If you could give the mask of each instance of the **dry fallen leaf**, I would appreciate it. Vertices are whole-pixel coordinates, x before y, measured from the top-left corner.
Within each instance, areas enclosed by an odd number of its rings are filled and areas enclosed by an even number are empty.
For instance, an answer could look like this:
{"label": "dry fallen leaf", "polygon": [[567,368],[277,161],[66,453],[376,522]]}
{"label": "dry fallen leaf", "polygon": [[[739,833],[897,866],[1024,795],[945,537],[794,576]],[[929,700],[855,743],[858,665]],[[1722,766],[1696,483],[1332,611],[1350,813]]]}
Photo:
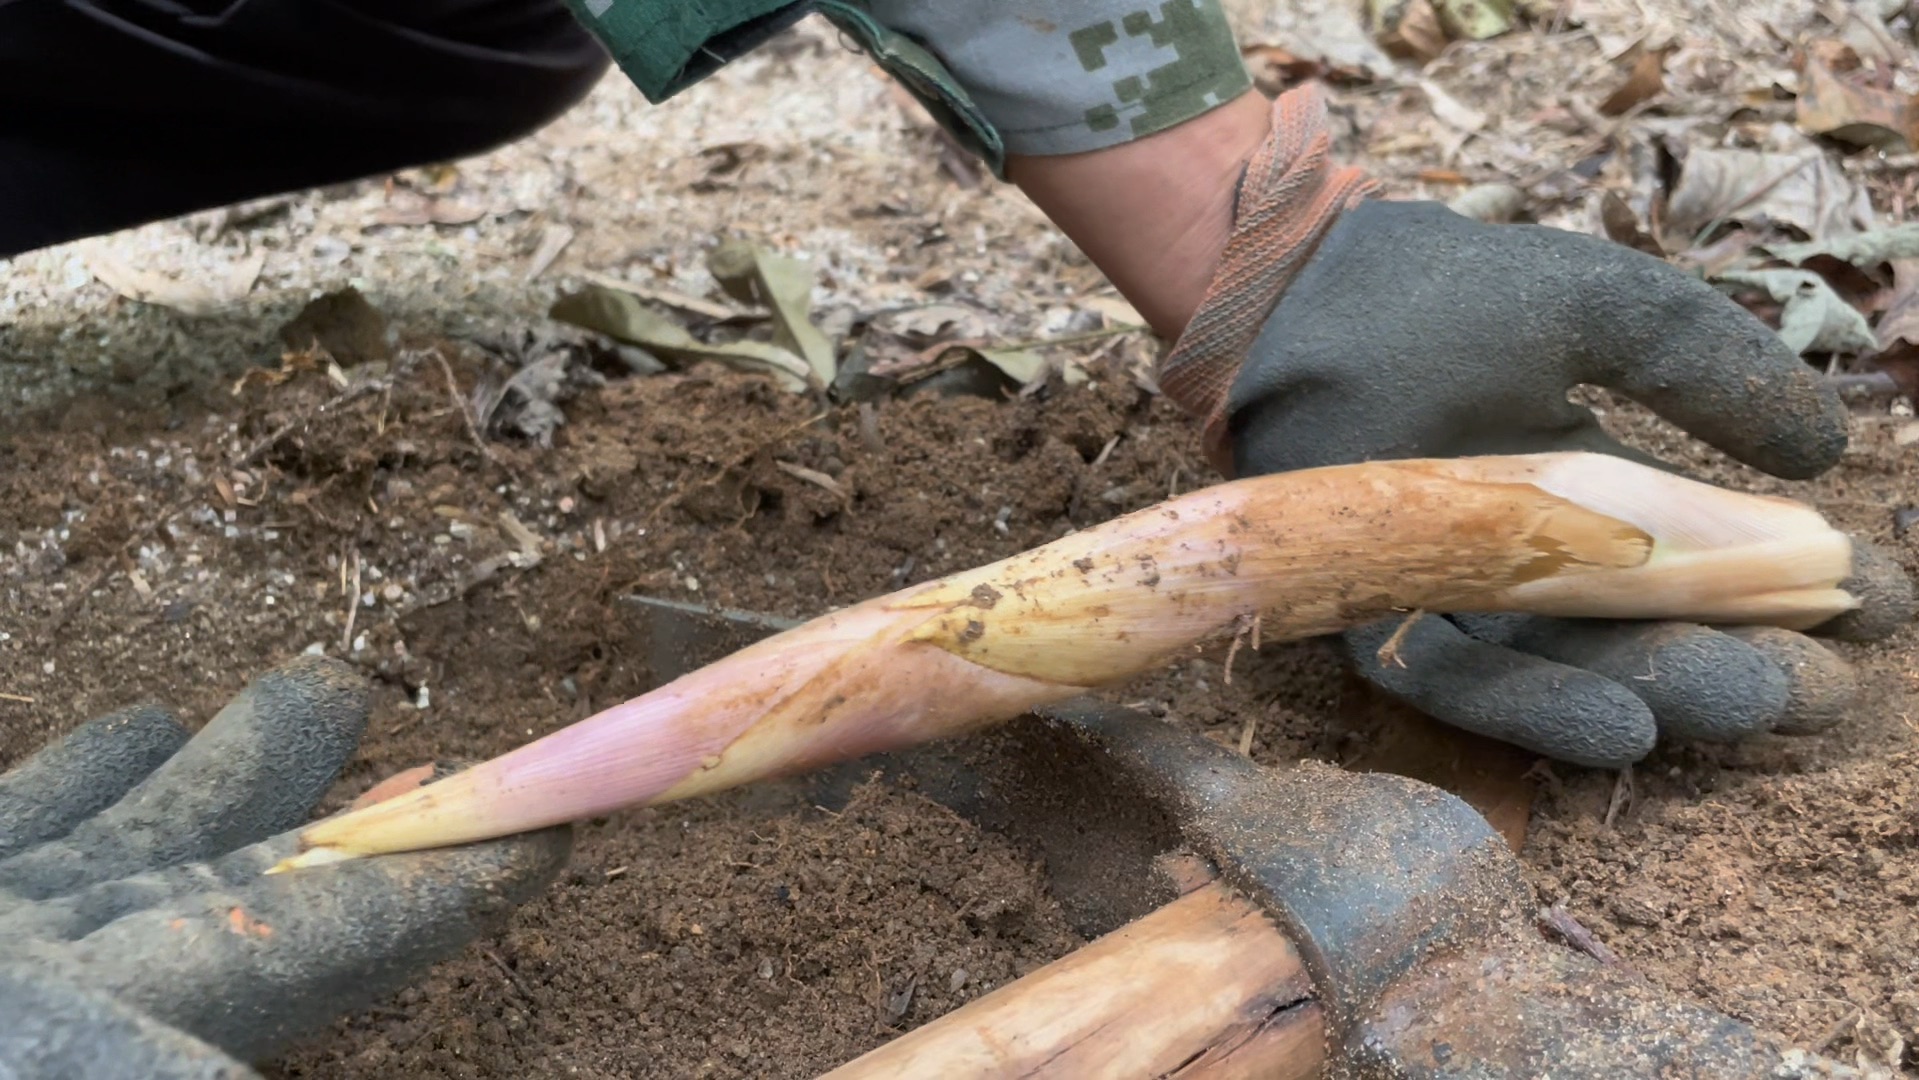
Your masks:
{"label": "dry fallen leaf", "polygon": [[473,203],[438,197],[425,197],[411,191],[395,190],[392,194],[390,204],[377,212],[373,220],[375,224],[400,226],[435,225],[464,225],[477,221],[488,214],[487,208]]}
{"label": "dry fallen leaf", "polygon": [[990,331],[984,316],[978,309],[960,303],[935,303],[877,313],[868,321],[871,328],[880,332],[911,340],[917,345],[929,344],[942,339],[980,339],[989,336]]}
{"label": "dry fallen leaf", "polygon": [[1456,130],[1462,137],[1471,135],[1485,128],[1489,121],[1485,113],[1469,106],[1446,92],[1433,80],[1421,79],[1416,84],[1429,103],[1432,115],[1446,125]]}
{"label": "dry fallen leaf", "polygon": [[1342,78],[1363,82],[1364,76],[1358,73],[1336,71],[1320,61],[1301,57],[1278,45],[1266,44],[1254,44],[1241,48],[1242,59],[1253,78],[1255,86],[1264,93],[1274,96],[1302,82],[1318,78]]}
{"label": "dry fallen leaf", "polygon": [[1451,37],[1467,40],[1482,40],[1503,34],[1513,28],[1515,17],[1515,0],[1432,0],[1440,22]]}
{"label": "dry fallen leaf", "polygon": [[1381,47],[1390,55],[1424,64],[1442,53],[1450,41],[1431,0],[1369,0],[1367,7],[1368,26]]}
{"label": "dry fallen leaf", "polygon": [[1894,377],[1908,393],[1919,393],[1919,259],[1897,259],[1892,262],[1894,283],[1888,305],[1874,328],[1881,350],[1869,357],[1871,362]]}
{"label": "dry fallen leaf", "polygon": [[1889,349],[1896,342],[1903,342],[1910,350],[1919,351],[1919,259],[1908,258],[1892,261],[1894,284],[1888,306],[1880,317],[1876,330],[1882,345]]}
{"label": "dry fallen leaf", "polygon": [[1251,20],[1241,32],[1242,40],[1265,42],[1280,48],[1300,60],[1314,62],[1357,80],[1390,79],[1396,70],[1393,60],[1377,45],[1362,23],[1362,15],[1356,3],[1288,3],[1256,5],[1247,12]]}
{"label": "dry fallen leaf", "polygon": [[659,356],[686,361],[714,360],[739,369],[772,375],[783,388],[797,393],[814,385],[814,371],[802,357],[785,348],[766,342],[745,340],[713,344],[701,342],[677,322],[648,306],[641,297],[621,290],[592,285],[558,299],[548,313],[557,320],[599,332],[620,341],[638,345]]}
{"label": "dry fallen leaf", "polygon": [[211,274],[175,277],[146,269],[121,256],[103,243],[93,243],[84,248],[82,259],[92,277],[126,299],[168,308],[189,315],[205,315],[244,298],[251,290],[264,266],[265,256],[257,253],[235,260],[220,271]]}
{"label": "dry fallen leaf", "polygon": [[1910,95],[1866,82],[1863,68],[1841,75],[1815,56],[1807,55],[1801,75],[1800,87],[1795,107],[1798,127],[1811,134],[1825,136],[1856,146],[1872,148],[1891,153],[1904,153],[1919,144],[1919,95]]}
{"label": "dry fallen leaf", "polygon": [[1637,215],[1626,201],[1616,192],[1609,190],[1602,194],[1600,209],[1601,224],[1608,238],[1619,244],[1651,254],[1662,254],[1657,241],[1641,224]]}
{"label": "dry fallen leaf", "polygon": [[1843,300],[1822,277],[1810,271],[1790,269],[1724,271],[1715,280],[1723,284],[1755,288],[1768,294],[1772,300],[1782,305],[1778,336],[1797,353],[1839,353],[1863,355],[1878,351],[1878,342],[1864,315]]}
{"label": "dry fallen leaf", "polygon": [[1818,240],[1860,231],[1873,223],[1872,209],[1866,192],[1854,184],[1817,148],[1795,153],[1695,147],[1685,153],[1680,179],[1667,199],[1662,230],[1671,245],[1689,246],[1714,224],[1784,225]]}
{"label": "dry fallen leaf", "polygon": [[1618,117],[1664,92],[1665,61],[1670,51],[1668,47],[1650,48],[1642,45],[1627,55],[1637,55],[1624,81],[1599,106],[1600,114],[1609,117]]}
{"label": "dry fallen leaf", "polygon": [[538,246],[529,260],[528,265],[522,276],[523,281],[532,282],[548,269],[575,237],[575,229],[563,223],[551,223],[543,227]]}
{"label": "dry fallen leaf", "polygon": [[1492,223],[1507,223],[1513,221],[1526,208],[1527,196],[1523,190],[1511,184],[1496,182],[1474,185],[1456,196],[1446,204],[1454,212],[1477,221]]}
{"label": "dry fallen leaf", "polygon": [[1902,259],[1919,259],[1919,221],[1874,229],[1863,232],[1801,243],[1771,243],[1764,245],[1766,252],[1779,259],[1797,264],[1819,256],[1826,256],[1862,268],[1868,268]]}
{"label": "dry fallen leaf", "polygon": [[832,383],[836,370],[836,357],[832,344],[810,320],[811,298],[815,272],[807,263],[739,241],[726,241],[709,253],[708,268],[723,289],[735,299],[764,306],[773,314],[774,344],[805,359],[822,386]]}
{"label": "dry fallen leaf", "polygon": [[686,312],[712,322],[750,322],[765,317],[745,310],[650,283],[632,281],[612,275],[585,270],[578,275],[581,279],[612,290],[629,293],[653,303]]}
{"label": "dry fallen leaf", "polygon": [[1145,321],[1134,306],[1122,297],[1113,295],[1093,295],[1079,300],[1079,307],[1096,312],[1102,318],[1102,325],[1109,327],[1120,326],[1143,326]]}

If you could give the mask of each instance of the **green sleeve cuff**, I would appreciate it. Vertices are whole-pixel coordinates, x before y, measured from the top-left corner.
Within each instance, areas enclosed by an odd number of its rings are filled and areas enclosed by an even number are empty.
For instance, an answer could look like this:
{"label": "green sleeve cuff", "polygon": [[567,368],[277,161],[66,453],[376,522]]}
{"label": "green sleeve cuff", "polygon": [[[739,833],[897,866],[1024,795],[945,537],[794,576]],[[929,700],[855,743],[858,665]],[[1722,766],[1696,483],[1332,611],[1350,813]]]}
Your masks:
{"label": "green sleeve cuff", "polygon": [[565,0],[572,11],[603,44],[622,71],[651,103],[660,104],[773,38],[810,13],[819,13],[858,42],[873,60],[920,100],[942,126],[1003,179],[1005,151],[999,134],[940,61],[908,37],[882,26],[861,7],[843,0],[706,0],[702,2],[664,2],[660,0]]}
{"label": "green sleeve cuff", "polygon": [[622,71],[651,103],[660,104],[792,26],[809,12],[812,6],[802,0],[692,0],[685,2],[658,2],[654,0],[565,0],[577,18],[601,41]]}

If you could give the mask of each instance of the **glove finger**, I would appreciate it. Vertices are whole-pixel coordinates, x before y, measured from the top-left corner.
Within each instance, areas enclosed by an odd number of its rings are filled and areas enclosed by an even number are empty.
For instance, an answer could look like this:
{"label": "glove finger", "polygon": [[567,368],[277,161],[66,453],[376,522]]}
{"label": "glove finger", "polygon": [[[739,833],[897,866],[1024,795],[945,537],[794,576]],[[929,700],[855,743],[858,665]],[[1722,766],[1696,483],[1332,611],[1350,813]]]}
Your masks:
{"label": "glove finger", "polygon": [[[10,911],[0,906],[9,935],[48,941],[75,941],[129,914],[172,903],[180,898],[247,888],[285,855],[272,839],[235,850],[211,861],[188,862],[125,877],[103,881],[64,895],[24,905]],[[355,809],[414,788],[454,769],[449,765],[427,765],[392,776],[352,802]],[[5,940],[0,938],[0,959],[8,953]]]}
{"label": "glove finger", "polygon": [[301,656],[256,678],[182,749],[114,805],[79,824],[60,839],[29,849],[0,865],[0,890],[35,899],[65,894],[88,885],[176,864],[211,858],[303,823],[357,746],[369,708],[367,687],[346,664],[322,657]]}
{"label": "glove finger", "polygon": [[1811,637],[1775,627],[1732,627],[1722,631],[1756,649],[1789,678],[1789,699],[1783,714],[1772,726],[1775,734],[1806,735],[1827,731],[1843,719],[1857,696],[1858,684],[1853,666]]}
{"label": "glove finger", "polygon": [[1459,625],[1474,637],[1597,674],[1627,689],[1649,706],[1662,735],[1686,740],[1730,742],[1771,731],[1787,713],[1792,687],[1786,671],[1753,645],[1714,629],[1690,623],[1555,619],[1517,615],[1471,615],[1459,617]]}
{"label": "glove finger", "polygon": [[0,860],[65,833],[83,820],[113,804],[181,748],[191,736],[169,712],[153,705],[141,705],[107,714],[82,725],[0,777]]}
{"label": "glove finger", "polygon": [[1401,624],[1394,619],[1348,631],[1343,638],[1357,674],[1376,687],[1440,721],[1573,764],[1617,769],[1645,757],[1657,740],[1657,727],[1649,707],[1626,688],[1597,674],[1473,638],[1445,617],[1428,615],[1416,620],[1395,648],[1401,664],[1377,656]]}
{"label": "glove finger", "polygon": [[403,987],[423,970],[502,925],[513,909],[541,892],[558,873],[570,852],[571,828],[562,826],[500,840],[448,849],[378,857],[270,876],[259,872],[297,850],[297,834],[289,833],[236,853],[215,873],[232,878],[245,866],[256,870],[249,879],[119,918],[67,947],[95,986],[244,1060],[257,1060]]}
{"label": "glove finger", "polygon": [[1838,463],[1849,438],[1847,412],[1837,394],[1766,325],[1716,289],[1652,257],[1619,249],[1595,238],[1574,237],[1605,252],[1568,261],[1581,268],[1577,282],[1585,324],[1579,328],[1591,381],[1622,391],[1694,435],[1747,464],[1781,478],[1802,479],[1818,475]]}
{"label": "glove finger", "polygon": [[1840,586],[1860,599],[1861,607],[1840,615],[1812,630],[1812,635],[1850,642],[1870,642],[1884,639],[1911,622],[1915,616],[1914,585],[1899,562],[1886,552],[1854,538],[1853,575]]}
{"label": "glove finger", "polygon": [[71,1080],[80,1076],[93,1080],[257,1080],[258,1074],[196,1039],[159,1023],[103,995],[88,992],[35,969],[0,967],[0,1072],[10,1080]]}

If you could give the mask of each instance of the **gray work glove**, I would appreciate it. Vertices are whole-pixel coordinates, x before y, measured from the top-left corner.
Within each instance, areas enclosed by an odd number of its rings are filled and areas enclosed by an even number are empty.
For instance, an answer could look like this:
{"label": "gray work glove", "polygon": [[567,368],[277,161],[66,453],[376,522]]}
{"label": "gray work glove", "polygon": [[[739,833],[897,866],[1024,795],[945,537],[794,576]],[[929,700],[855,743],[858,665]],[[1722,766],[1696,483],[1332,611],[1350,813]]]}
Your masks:
{"label": "gray work glove", "polygon": [[268,876],[261,872],[294,852],[294,839],[357,746],[369,711],[365,687],[345,664],[304,656],[260,676],[193,738],[160,708],[138,707],[97,718],[0,777],[0,1079],[35,1080],[252,1076],[246,1065],[401,987],[424,969],[491,930],[553,879],[569,852],[571,830],[562,827],[493,842]]}
{"label": "gray work glove", "polygon": [[[1606,436],[1589,410],[1566,400],[1571,388],[1588,383],[1620,391],[1736,459],[1781,478],[1810,478],[1838,463],[1848,438],[1843,404],[1769,328],[1713,288],[1648,255],[1598,239],[1548,227],[1480,224],[1432,203],[1367,201],[1341,212],[1269,316],[1230,386],[1224,418],[1236,476],[1367,460],[1584,450],[1653,461]],[[1442,721],[1578,765],[1621,767],[1646,756],[1659,737],[1727,742],[1762,732],[1815,732],[1838,721],[1854,685],[1845,662],[1807,636],[1772,629],[1720,630],[1685,624],[1434,615],[1416,621],[1396,650],[1403,667],[1377,657],[1398,621],[1360,628],[1342,638],[1359,674],[1377,687]],[[1890,559],[1863,549],[1853,584],[1868,604],[1818,632],[1855,641],[1884,637],[1912,617],[1912,586]]]}

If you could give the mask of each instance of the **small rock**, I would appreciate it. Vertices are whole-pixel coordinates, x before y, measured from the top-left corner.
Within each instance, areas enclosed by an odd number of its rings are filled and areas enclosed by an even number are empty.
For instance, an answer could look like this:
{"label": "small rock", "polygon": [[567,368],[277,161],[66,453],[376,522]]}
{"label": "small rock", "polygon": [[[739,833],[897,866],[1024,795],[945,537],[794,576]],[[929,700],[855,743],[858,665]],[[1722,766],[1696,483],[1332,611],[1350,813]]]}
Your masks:
{"label": "small rock", "polygon": [[1622,924],[1653,928],[1662,925],[1671,906],[1670,899],[1661,891],[1648,887],[1633,887],[1613,898],[1608,909],[1615,919]]}
{"label": "small rock", "polygon": [[[386,319],[356,288],[348,287],[313,299],[291,321],[281,328],[279,336],[288,349],[300,351],[316,347],[323,350],[344,367],[350,368],[371,362],[386,362],[392,358],[393,340]],[[324,260],[332,257],[332,250],[323,250],[324,238],[314,244],[314,254]]]}

